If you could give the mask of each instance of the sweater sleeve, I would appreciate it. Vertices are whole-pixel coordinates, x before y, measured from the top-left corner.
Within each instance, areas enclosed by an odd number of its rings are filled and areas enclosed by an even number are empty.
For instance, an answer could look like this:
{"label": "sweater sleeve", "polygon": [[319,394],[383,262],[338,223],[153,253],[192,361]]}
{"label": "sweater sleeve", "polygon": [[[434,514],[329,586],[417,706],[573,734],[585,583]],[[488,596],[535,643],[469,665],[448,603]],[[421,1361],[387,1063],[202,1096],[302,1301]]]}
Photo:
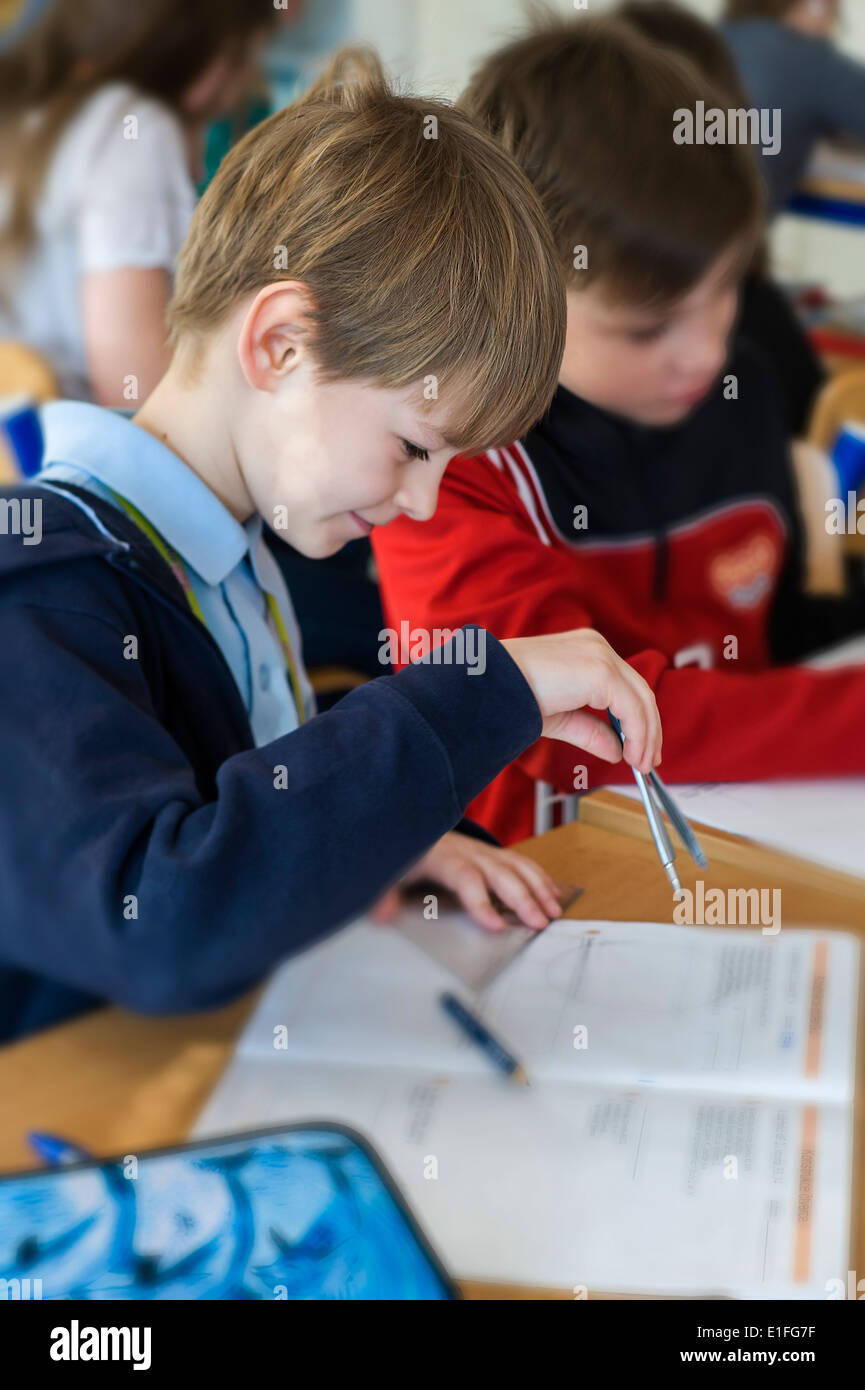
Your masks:
{"label": "sweater sleeve", "polygon": [[[435,517],[425,524],[399,520],[374,539],[388,622],[395,626],[405,620],[426,628],[452,628],[464,622],[478,622],[501,639],[591,626],[609,638],[621,624],[622,595],[610,592],[594,580],[590,555],[575,558],[543,543],[507,479],[480,459],[462,460],[448,470]],[[671,782],[752,780],[759,778],[865,772],[865,668],[828,672],[786,667],[751,674],[674,667],[667,653],[648,648],[619,652],[649,682],[657,697],[664,733],[663,777]],[[529,776],[547,781],[564,793],[574,790],[574,764],[586,765],[588,788],[631,781],[627,764],[610,765],[559,742],[542,740],[517,759]]]}
{"label": "sweater sleeve", "polygon": [[103,616],[14,601],[0,605],[0,649],[17,657],[0,663],[0,765],[4,770],[4,795],[0,802],[0,957],[17,966],[137,1010],[162,1012],[209,1006],[246,989],[284,957],[332,930],[364,909],[461,816],[468,802],[541,732],[539,707],[517,666],[493,638],[485,643],[485,671],[473,673],[465,664],[417,665],[359,688],[329,712],[270,744],[229,757],[218,770],[215,796],[202,795],[189,760],[156,714],[141,661],[123,659],[123,629]]}

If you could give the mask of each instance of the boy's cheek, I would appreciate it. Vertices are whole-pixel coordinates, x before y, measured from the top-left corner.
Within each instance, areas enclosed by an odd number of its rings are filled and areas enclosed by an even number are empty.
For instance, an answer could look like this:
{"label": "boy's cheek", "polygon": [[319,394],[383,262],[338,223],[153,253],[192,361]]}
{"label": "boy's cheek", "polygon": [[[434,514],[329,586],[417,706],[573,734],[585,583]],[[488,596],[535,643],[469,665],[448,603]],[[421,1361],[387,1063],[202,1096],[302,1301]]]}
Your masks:
{"label": "boy's cheek", "polygon": [[632,414],[637,418],[656,407],[668,378],[664,367],[659,363],[635,356],[624,347],[616,365],[612,360],[603,361],[594,372],[594,389],[600,404],[606,404],[607,408],[627,416]]}

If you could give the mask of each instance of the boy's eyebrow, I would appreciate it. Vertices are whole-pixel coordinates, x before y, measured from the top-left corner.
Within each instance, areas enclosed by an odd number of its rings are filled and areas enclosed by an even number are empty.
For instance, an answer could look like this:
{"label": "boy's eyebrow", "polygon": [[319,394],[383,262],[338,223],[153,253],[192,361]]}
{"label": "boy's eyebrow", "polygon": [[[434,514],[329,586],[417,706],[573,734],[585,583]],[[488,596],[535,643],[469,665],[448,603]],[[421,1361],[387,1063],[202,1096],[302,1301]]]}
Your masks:
{"label": "boy's eyebrow", "polygon": [[410,440],[431,453],[446,447],[457,448],[456,440],[451,439],[445,432],[431,425],[422,426],[414,432],[416,436]]}
{"label": "boy's eyebrow", "polygon": [[672,311],[668,308],[648,312],[624,309],[620,314],[616,315],[613,321],[617,329],[623,328],[627,329],[653,327],[664,322],[669,318]]}
{"label": "boy's eyebrow", "polygon": [[653,302],[629,302],[625,300],[614,299],[601,306],[608,321],[618,326],[637,323],[641,324],[654,323],[669,316],[677,306],[677,301],[666,299]]}

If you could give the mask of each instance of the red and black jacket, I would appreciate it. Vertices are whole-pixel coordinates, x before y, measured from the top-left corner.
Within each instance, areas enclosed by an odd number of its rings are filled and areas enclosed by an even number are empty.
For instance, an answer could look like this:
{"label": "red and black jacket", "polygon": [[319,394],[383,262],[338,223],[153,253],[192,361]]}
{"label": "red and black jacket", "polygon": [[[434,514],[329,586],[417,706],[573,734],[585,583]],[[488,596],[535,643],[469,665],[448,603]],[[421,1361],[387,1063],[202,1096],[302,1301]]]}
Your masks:
{"label": "red and black jacket", "polygon": [[[783,410],[771,372],[757,353],[741,344],[713,394],[682,424],[669,430],[638,427],[559,389],[547,417],[521,442],[474,457],[454,459],[446,473],[435,518],[424,524],[402,519],[374,535],[387,624],[436,629],[477,622],[501,638],[590,626],[596,628],[654,687],[664,726],[663,776],[669,781],[727,781],[865,771],[865,668],[826,673],[780,665],[865,628],[863,599],[810,598],[801,591],[802,544]],[[533,832],[537,781],[569,793],[584,780],[574,768],[585,765],[588,788],[631,779],[627,766],[611,767],[559,742],[541,741],[498,777],[473,805],[472,814],[507,843]]]}

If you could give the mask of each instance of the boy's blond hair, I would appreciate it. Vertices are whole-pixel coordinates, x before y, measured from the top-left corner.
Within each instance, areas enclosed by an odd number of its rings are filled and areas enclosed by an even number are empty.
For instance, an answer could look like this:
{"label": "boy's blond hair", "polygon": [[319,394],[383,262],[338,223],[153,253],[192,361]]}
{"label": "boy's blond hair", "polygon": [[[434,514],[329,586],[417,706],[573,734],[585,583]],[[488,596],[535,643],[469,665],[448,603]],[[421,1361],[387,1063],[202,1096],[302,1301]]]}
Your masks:
{"label": "boy's blond hair", "polygon": [[194,348],[246,298],[273,281],[295,279],[307,284],[315,306],[314,355],[329,379],[364,378],[384,387],[424,386],[424,398],[442,403],[449,443],[464,450],[502,444],[524,433],[546,409],[556,385],[566,330],[564,287],[548,225],[533,189],[513,161],[463,113],[441,102],[393,94],[374,54],[345,49],[303,98],[258,126],[227,156],[199,205],[179,261],[175,295],[169,310],[173,339],[183,349]]}

